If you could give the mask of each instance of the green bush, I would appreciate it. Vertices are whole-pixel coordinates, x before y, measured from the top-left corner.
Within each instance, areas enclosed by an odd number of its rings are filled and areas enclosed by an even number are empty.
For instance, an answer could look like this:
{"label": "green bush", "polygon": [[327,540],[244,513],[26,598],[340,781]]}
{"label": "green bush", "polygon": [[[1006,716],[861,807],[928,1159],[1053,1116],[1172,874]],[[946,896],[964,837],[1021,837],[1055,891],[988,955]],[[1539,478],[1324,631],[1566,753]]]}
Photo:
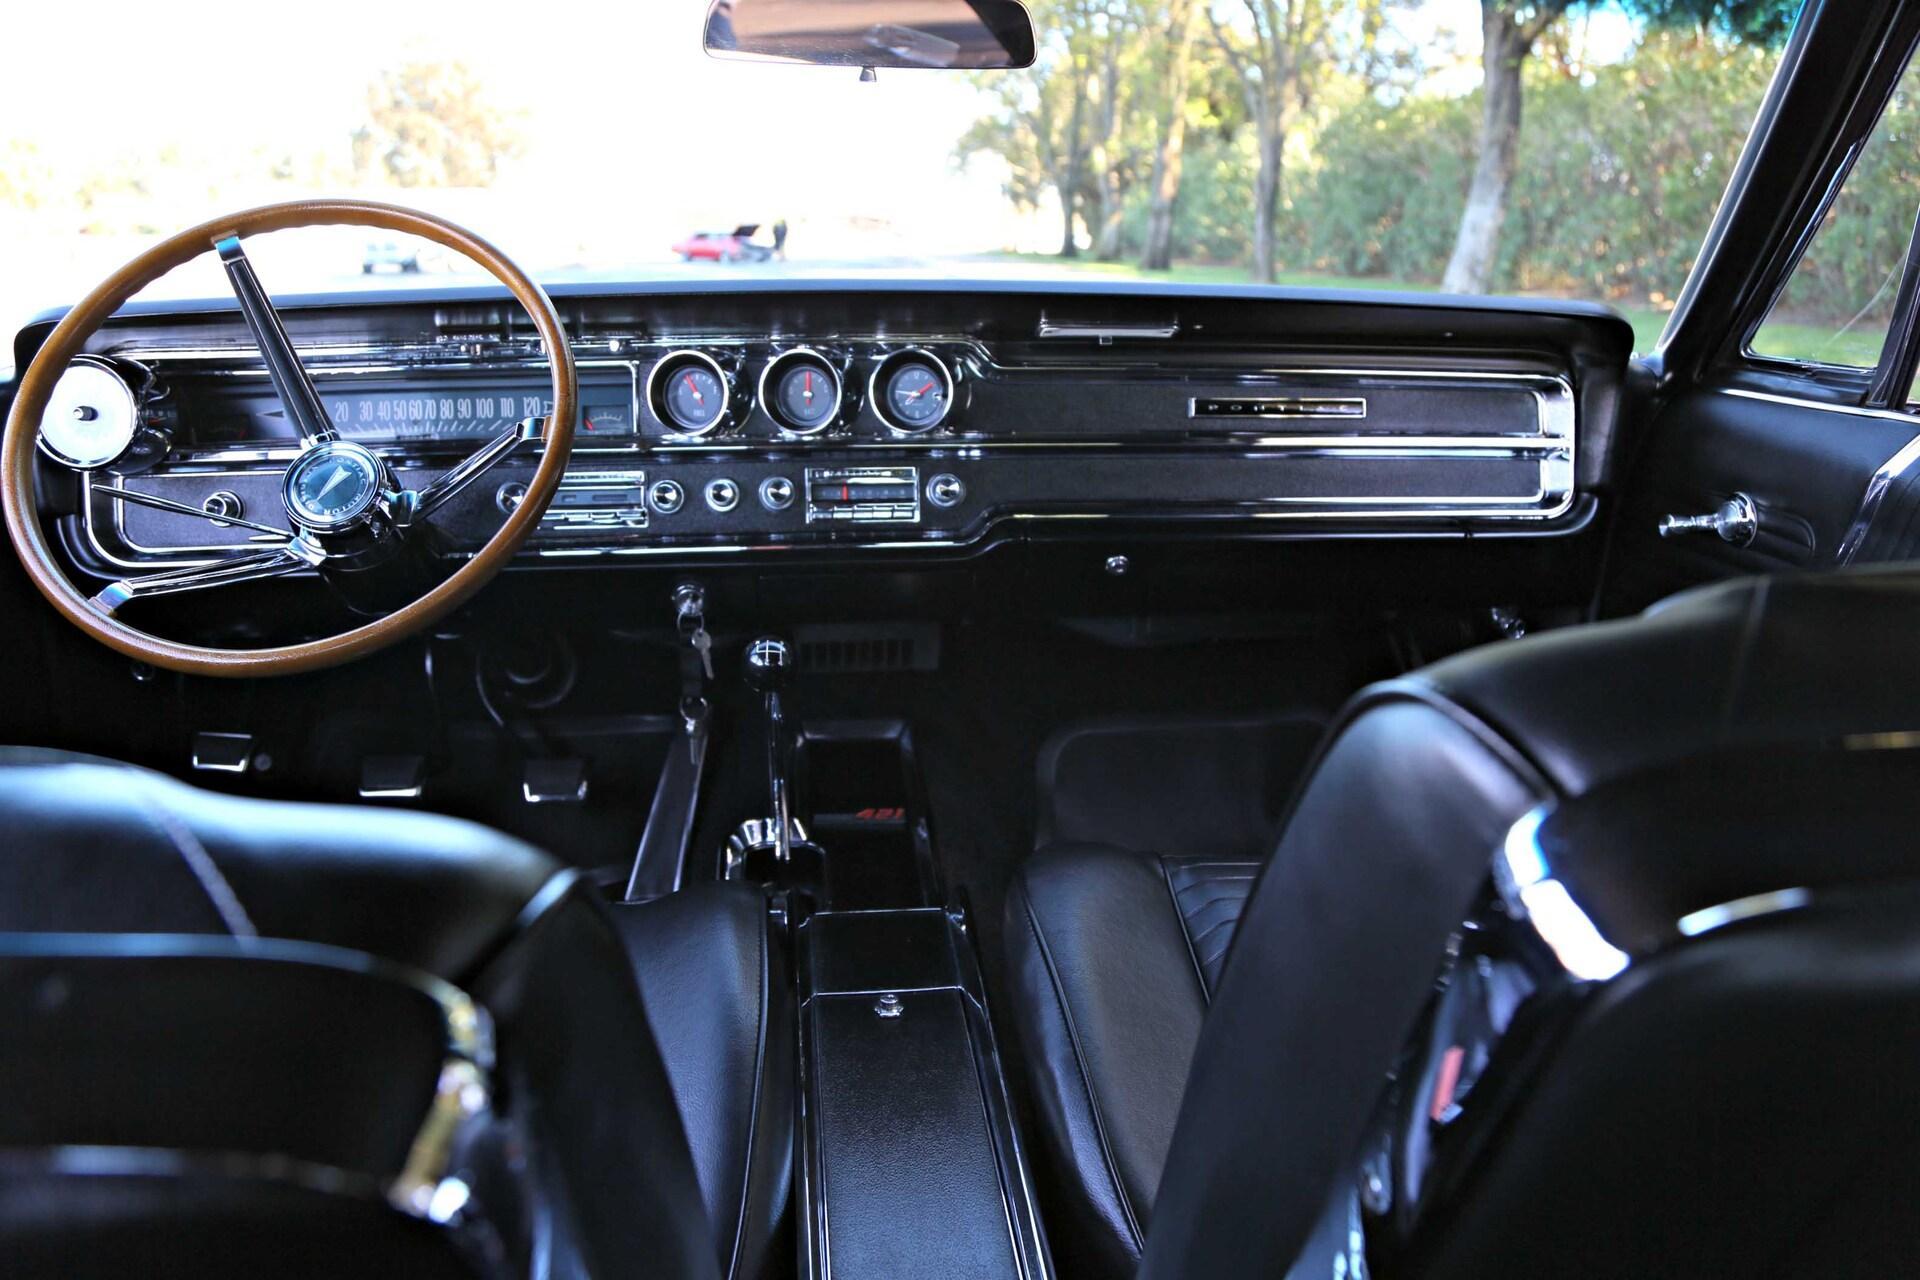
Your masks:
{"label": "green bush", "polygon": [[[1653,35],[1622,63],[1575,74],[1537,61],[1530,66],[1521,143],[1502,236],[1498,283],[1501,288],[1660,304],[1674,297],[1694,259],[1769,79],[1776,58],[1763,48],[1720,43],[1708,38]],[[1445,270],[1475,159],[1480,102],[1478,93],[1455,99],[1416,97],[1391,105],[1367,98],[1329,121],[1316,140],[1313,169],[1295,180],[1300,192],[1292,206],[1304,268],[1348,274],[1375,274],[1399,280],[1437,281]]]}

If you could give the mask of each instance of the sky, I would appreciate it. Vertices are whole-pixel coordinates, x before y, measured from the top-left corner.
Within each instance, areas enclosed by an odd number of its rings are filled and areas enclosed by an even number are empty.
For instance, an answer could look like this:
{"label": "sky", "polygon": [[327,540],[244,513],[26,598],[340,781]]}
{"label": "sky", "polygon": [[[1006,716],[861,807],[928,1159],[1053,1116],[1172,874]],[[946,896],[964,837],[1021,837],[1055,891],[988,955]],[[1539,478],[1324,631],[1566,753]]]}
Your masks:
{"label": "sky", "polygon": [[[1019,214],[1002,195],[1003,168],[991,157],[956,166],[953,142],[985,109],[967,77],[935,71],[882,71],[876,84],[861,84],[852,70],[719,61],[701,50],[706,0],[486,0],[460,5],[335,0],[318,7],[207,0],[99,0],[85,7],[19,4],[9,16],[10,53],[0,84],[0,149],[23,142],[77,170],[131,168],[152,178],[156,189],[137,212],[158,231],[187,225],[228,208],[302,193],[262,180],[257,190],[209,185],[206,174],[247,169],[258,156],[330,154],[344,167],[367,86],[383,70],[411,61],[461,61],[482,77],[491,100],[516,114],[528,149],[483,193],[408,192],[400,198],[474,226],[535,272],[667,261],[672,242],[691,230],[788,218],[796,257],[892,259],[1006,248],[1041,250],[1057,246],[1057,215]],[[10,331],[23,311],[69,300],[132,253],[122,239],[0,212],[0,323]],[[1429,0],[1402,19],[1411,39],[1452,48],[1459,91],[1477,84],[1478,0]],[[306,247],[281,248],[281,288],[324,287],[357,268],[359,246],[321,236]],[[219,290],[211,263],[199,263],[167,287],[176,294]],[[1631,32],[1603,18],[1594,43],[1624,45]],[[184,163],[147,164],[171,147]]]}

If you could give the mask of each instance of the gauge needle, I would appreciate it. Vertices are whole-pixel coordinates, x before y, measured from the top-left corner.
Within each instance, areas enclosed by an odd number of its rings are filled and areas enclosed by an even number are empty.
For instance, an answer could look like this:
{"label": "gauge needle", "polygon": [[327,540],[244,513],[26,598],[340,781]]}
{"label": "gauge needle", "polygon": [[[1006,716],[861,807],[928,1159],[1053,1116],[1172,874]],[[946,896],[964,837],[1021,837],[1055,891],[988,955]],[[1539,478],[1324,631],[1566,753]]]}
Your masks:
{"label": "gauge needle", "polygon": [[697,403],[704,405],[704,397],[700,391],[698,386],[692,378],[690,374],[686,374],[683,379],[686,385],[695,398]]}
{"label": "gauge needle", "polygon": [[810,402],[813,396],[813,382],[811,371],[807,370],[804,374],[804,392],[806,399]]}
{"label": "gauge needle", "polygon": [[314,501],[318,502],[324,499],[328,493],[348,478],[348,468],[342,467],[335,470],[331,478],[326,482],[315,496]]}
{"label": "gauge needle", "polygon": [[937,385],[934,381],[929,381],[920,388],[908,394],[908,399],[916,400]]}

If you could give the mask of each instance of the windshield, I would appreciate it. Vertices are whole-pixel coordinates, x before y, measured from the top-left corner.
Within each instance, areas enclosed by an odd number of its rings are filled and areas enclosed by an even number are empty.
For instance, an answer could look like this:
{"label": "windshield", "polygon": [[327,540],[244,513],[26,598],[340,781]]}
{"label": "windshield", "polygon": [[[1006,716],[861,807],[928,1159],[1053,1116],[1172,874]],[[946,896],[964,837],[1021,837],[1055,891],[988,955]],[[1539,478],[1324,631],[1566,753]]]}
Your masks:
{"label": "windshield", "polygon": [[[1649,350],[1687,274],[1774,67],[1798,0],[1512,3],[1508,0],[1033,0],[1039,60],[1028,70],[966,72],[769,65],[711,58],[701,47],[708,0],[553,1],[506,11],[347,0],[298,13],[195,0],[148,0],[135,4],[17,6],[8,16],[10,60],[0,84],[0,318],[10,329],[41,308],[70,301],[153,240],[225,210],[315,194],[354,194],[414,205],[476,229],[547,282],[734,276],[1080,277],[1538,295],[1604,301],[1622,309]],[[254,255],[276,294],[483,280],[469,264],[405,240],[323,229],[267,238]],[[226,287],[209,257],[154,287],[164,295],[223,296]]]}

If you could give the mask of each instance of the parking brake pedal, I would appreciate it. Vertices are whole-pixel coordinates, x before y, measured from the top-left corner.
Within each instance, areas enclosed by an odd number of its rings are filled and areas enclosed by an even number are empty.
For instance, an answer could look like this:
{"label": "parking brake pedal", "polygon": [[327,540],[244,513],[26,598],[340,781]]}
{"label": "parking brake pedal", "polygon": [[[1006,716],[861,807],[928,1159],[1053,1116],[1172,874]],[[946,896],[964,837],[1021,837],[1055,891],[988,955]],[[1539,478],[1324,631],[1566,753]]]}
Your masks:
{"label": "parking brake pedal", "polygon": [[538,758],[525,761],[523,777],[523,799],[530,804],[581,803],[586,800],[589,788],[585,761],[578,758]]}

